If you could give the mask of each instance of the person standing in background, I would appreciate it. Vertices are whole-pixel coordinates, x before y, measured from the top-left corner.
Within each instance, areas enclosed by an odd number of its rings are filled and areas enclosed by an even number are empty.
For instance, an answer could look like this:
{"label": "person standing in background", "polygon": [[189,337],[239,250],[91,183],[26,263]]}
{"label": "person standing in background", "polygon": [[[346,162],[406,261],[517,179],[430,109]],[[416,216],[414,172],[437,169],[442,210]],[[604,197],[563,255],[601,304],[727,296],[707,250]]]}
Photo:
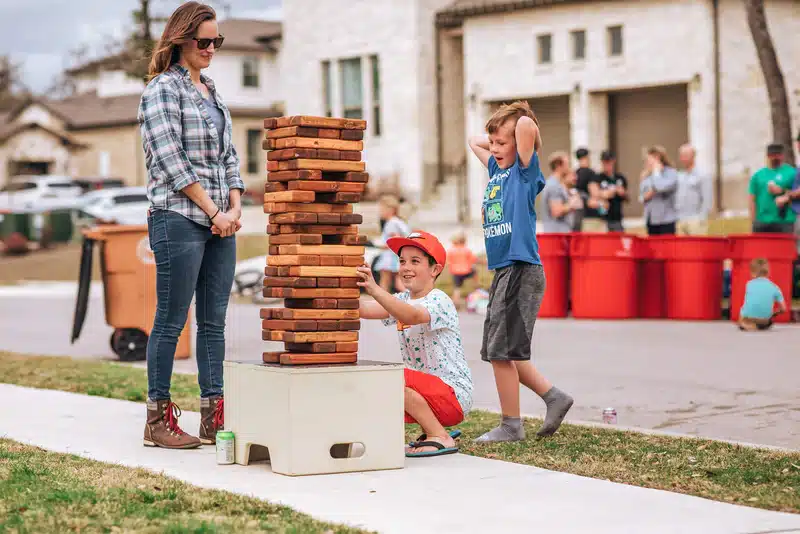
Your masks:
{"label": "person standing in background", "polygon": [[590,165],[590,151],[585,148],[579,148],[575,154],[578,164],[576,171],[577,181],[577,189],[584,201],[584,205],[580,225],[576,230],[586,232],[606,232],[606,215],[609,203],[601,195],[598,176]]}
{"label": "person standing in background", "polygon": [[792,188],[796,172],[795,168],[784,162],[784,148],[782,144],[773,143],[767,146],[767,155],[768,165],[759,170],[752,176],[749,184],[750,204],[750,212],[752,223],[752,232],[757,233],[793,233],[796,215],[790,204],[791,200],[789,192]]}
{"label": "person standing in background", "polygon": [[682,169],[678,174],[678,188],[676,194],[676,208],[679,216],[678,233],[686,235],[704,235],[708,233],[708,220],[713,204],[713,196],[711,178],[707,175],[696,170],[696,150],[691,144],[683,144],[679,150],[679,159]]}
{"label": "person standing in background", "polygon": [[645,164],[645,168],[642,173],[640,187],[640,201],[644,203],[644,217],[646,222],[648,235],[668,235],[676,233],[677,212],[675,208],[675,196],[677,188],[677,173],[668,160],[665,149],[659,146],[653,146],[648,151]]}
{"label": "person standing in background", "polygon": [[552,174],[548,179],[541,194],[543,203],[541,218],[543,225],[543,233],[569,233],[575,228],[576,224],[575,220],[579,212],[583,207],[583,201],[575,188],[576,182],[576,175],[569,165],[567,153],[562,152],[552,153],[549,159],[549,164]]}
{"label": "person standing in background", "polygon": [[620,173],[616,172],[616,159],[614,154],[611,150],[606,150],[601,153],[602,171],[599,175],[601,193],[604,198],[608,200],[607,227],[609,232],[624,232],[622,208],[622,204],[628,200],[628,183],[626,177]]}

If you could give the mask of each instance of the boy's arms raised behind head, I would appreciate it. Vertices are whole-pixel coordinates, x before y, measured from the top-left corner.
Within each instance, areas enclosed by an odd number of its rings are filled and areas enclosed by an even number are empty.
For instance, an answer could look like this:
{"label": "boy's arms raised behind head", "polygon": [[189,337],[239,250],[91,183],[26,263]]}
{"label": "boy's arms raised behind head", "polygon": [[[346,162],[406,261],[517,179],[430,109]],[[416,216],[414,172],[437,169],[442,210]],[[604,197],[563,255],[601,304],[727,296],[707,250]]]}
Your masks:
{"label": "boy's arms raised behind head", "polygon": [[474,136],[469,139],[469,146],[484,166],[488,168],[488,161],[491,155],[489,148],[489,140],[484,136]]}
{"label": "boy's arms raised behind head", "polygon": [[527,168],[535,151],[541,146],[541,141],[539,128],[533,120],[529,117],[523,115],[517,122],[515,129],[515,137],[517,150],[520,159],[520,163],[523,167]]}

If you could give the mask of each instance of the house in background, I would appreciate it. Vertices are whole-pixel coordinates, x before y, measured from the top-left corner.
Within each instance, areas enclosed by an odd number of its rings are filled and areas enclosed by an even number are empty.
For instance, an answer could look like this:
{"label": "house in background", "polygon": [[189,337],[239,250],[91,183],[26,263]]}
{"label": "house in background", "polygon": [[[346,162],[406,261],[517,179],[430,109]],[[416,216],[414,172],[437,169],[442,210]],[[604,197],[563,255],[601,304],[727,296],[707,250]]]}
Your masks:
{"label": "house in background", "polygon": [[[145,84],[125,73],[125,56],[112,56],[90,62],[66,72],[75,89],[75,95],[59,100],[28,100],[11,113],[0,114],[0,184],[21,171],[36,173],[59,173],[79,177],[122,177],[128,185],[145,185],[146,173],[137,117],[140,96]],[[278,65],[282,26],[274,22],[242,19],[228,19],[219,22],[225,41],[207,72],[214,80],[232,115],[233,139],[241,160],[241,174],[248,187],[263,188],[266,158],[262,148],[263,118],[281,115],[282,96]]]}

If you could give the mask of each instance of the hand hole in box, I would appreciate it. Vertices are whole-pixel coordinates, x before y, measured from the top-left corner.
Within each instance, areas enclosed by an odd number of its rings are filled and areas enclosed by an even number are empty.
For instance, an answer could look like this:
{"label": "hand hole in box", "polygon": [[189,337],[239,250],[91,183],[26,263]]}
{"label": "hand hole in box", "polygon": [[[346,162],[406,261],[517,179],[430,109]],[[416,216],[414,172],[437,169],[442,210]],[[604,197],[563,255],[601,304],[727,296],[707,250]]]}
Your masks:
{"label": "hand hole in box", "polygon": [[338,443],[331,446],[330,451],[331,457],[335,459],[360,458],[365,454],[365,447],[363,443],[359,442],[354,442],[352,443]]}

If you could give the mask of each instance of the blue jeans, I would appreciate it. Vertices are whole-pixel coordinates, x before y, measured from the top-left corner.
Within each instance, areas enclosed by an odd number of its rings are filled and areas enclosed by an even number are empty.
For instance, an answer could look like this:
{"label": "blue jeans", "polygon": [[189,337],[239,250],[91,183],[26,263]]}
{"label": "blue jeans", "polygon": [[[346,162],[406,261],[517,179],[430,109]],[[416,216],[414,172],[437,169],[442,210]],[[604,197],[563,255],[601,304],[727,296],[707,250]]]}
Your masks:
{"label": "blue jeans", "polygon": [[153,400],[169,399],[174,358],[177,342],[185,324],[192,299],[196,295],[197,340],[196,345],[199,387],[204,398],[223,394],[223,362],[225,358],[225,331],[226,313],[232,287],[236,260],[236,235],[224,238],[212,234],[211,229],[196,223],[175,212],[163,210],[152,210],[148,218],[148,233],[156,264],[157,309],[147,348],[148,397]]}

